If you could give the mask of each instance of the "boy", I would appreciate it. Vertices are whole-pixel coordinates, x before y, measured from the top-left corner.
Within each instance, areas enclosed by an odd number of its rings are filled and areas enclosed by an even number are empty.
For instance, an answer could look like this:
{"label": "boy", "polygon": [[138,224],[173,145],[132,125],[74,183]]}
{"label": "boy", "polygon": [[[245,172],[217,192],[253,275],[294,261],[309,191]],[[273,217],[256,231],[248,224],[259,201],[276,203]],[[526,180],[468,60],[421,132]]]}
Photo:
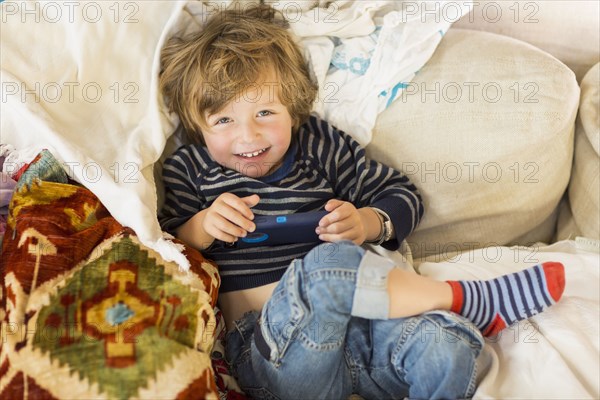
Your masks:
{"label": "boy", "polygon": [[[219,301],[228,328],[226,356],[241,387],[253,398],[346,398],[353,392],[368,398],[469,398],[474,394],[476,373],[475,363],[483,344],[482,335],[494,335],[508,325],[538,313],[560,299],[564,288],[564,269],[560,263],[548,263],[490,281],[438,282],[395,267],[390,261],[358,247],[369,241],[393,250],[416,228],[424,210],[417,188],[402,174],[365,157],[364,151],[351,137],[309,114],[316,92],[303,58],[282,21],[269,7],[259,6],[240,13],[228,10],[209,19],[201,33],[182,39],[173,39],[163,51],[160,85],[170,109],[178,114],[188,134],[200,144],[181,147],[165,164],[166,203],[160,217],[163,228],[204,253],[219,265],[222,282]],[[301,244],[240,249],[227,245],[254,231],[253,216],[321,210],[329,211],[316,228],[323,245]]]}

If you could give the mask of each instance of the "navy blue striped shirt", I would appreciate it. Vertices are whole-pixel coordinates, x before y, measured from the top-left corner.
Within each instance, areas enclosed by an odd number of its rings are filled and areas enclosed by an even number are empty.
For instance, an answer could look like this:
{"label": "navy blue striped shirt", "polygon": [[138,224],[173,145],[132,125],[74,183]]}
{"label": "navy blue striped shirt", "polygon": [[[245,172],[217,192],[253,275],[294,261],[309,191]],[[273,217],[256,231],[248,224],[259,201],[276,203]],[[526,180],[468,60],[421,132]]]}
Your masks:
{"label": "navy blue striped shirt", "polygon": [[[252,209],[255,215],[271,215],[322,210],[329,199],[340,199],[353,203],[356,208],[371,206],[385,211],[390,217],[395,229],[395,237],[382,245],[392,251],[398,248],[400,242],[416,228],[423,214],[422,200],[416,188],[406,176],[391,168],[367,158],[364,149],[348,135],[315,116],[311,116],[295,135],[280,167],[268,176],[252,178],[220,165],[212,159],[206,148],[200,145],[189,145],[179,148],[165,163],[163,172],[166,194],[166,199],[159,220],[163,229],[171,233],[198,212],[209,207],[221,193],[229,192],[241,197],[258,194],[262,200]],[[216,241],[214,245],[202,251],[206,257],[215,261],[219,267],[222,283],[220,292],[225,292],[252,288],[278,281],[292,260],[303,257],[315,244],[302,244],[279,246],[262,246],[240,249],[218,245]]]}

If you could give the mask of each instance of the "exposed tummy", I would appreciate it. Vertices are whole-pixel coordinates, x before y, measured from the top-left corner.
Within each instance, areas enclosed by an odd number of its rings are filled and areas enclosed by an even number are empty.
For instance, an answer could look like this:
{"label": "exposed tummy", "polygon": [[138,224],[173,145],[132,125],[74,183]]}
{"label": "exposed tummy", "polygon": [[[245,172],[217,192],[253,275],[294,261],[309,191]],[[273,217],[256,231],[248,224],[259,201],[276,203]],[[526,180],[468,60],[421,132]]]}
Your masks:
{"label": "exposed tummy", "polygon": [[219,305],[224,315],[226,324],[228,330],[234,326],[233,322],[241,318],[247,311],[261,311],[263,306],[271,296],[277,282],[250,289],[223,293],[219,295]]}

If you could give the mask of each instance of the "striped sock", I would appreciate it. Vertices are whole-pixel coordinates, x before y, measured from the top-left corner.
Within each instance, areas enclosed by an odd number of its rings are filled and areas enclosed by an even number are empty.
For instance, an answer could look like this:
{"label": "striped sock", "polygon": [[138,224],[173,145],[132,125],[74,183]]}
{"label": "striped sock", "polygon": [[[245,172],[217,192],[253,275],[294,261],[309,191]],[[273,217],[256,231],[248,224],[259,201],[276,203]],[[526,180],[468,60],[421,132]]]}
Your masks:
{"label": "striped sock", "polygon": [[461,315],[473,322],[481,331],[484,336],[492,336],[514,323],[537,314],[559,301],[563,293],[565,285],[564,266],[559,262],[546,262],[516,273],[502,276],[495,279],[484,281],[448,281],[452,289],[453,295],[452,311]]}

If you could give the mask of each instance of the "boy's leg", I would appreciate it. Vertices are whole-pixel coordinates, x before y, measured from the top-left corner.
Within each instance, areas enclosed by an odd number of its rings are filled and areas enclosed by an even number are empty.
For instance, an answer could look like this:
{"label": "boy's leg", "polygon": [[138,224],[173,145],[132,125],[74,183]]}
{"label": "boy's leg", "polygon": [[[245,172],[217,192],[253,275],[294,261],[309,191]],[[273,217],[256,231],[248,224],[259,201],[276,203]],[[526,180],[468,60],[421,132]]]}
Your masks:
{"label": "boy's leg", "polygon": [[336,398],[346,398],[352,393],[353,385],[351,373],[346,362],[345,347],[348,324],[353,314],[374,319],[387,317],[389,306],[387,290],[387,275],[394,265],[391,261],[364,250],[350,242],[327,243],[317,247],[307,254],[303,260],[294,260],[277,286],[270,300],[266,303],[248,346],[243,346],[245,355],[239,358],[248,362],[233,362],[241,387],[258,386],[267,387],[272,394],[280,398]]}
{"label": "boy's leg", "polygon": [[513,323],[532,317],[559,301],[562,296],[565,286],[564,266],[557,262],[546,262],[518,272],[487,281],[449,281],[453,294],[452,311],[462,315],[474,323],[482,332],[484,336],[493,336]]}
{"label": "boy's leg", "polygon": [[565,285],[564,266],[559,262],[546,262],[515,273],[484,281],[451,281],[447,282],[437,281],[399,269],[393,270],[389,276],[390,304],[390,318],[412,316],[434,309],[451,310],[469,319],[483,332],[484,336],[493,336],[511,324],[539,313],[559,301],[564,290]]}
{"label": "boy's leg", "polygon": [[[263,309],[261,321],[254,330],[254,336],[243,349],[247,363],[240,363],[239,379],[242,386],[255,385],[268,387],[285,399],[292,395],[316,398],[345,398],[352,389],[351,375],[345,361],[344,346],[348,324],[352,316],[375,320],[414,315],[435,309],[449,309],[455,305],[456,285],[452,283],[439,282],[394,268],[391,261],[364,250],[349,242],[319,245],[303,259],[293,262]],[[555,300],[560,296],[564,287],[564,271],[560,268],[551,268],[551,274],[544,268],[544,282],[558,282],[559,294],[554,290],[552,295]],[[476,303],[491,304],[489,296],[482,295],[476,288],[471,300]],[[418,368],[406,370],[418,376]],[[463,371],[448,371],[443,374],[462,373]],[[501,301],[511,301],[504,294]],[[536,290],[544,289],[543,285],[536,285]],[[405,315],[395,315],[398,310]],[[500,278],[486,282],[498,282]],[[427,344],[424,349],[431,351]]]}
{"label": "boy's leg", "polygon": [[480,331],[471,323],[461,316],[448,312],[436,311],[413,317],[400,319],[376,320],[353,319],[348,330],[348,359],[357,383],[357,393],[368,399],[383,398],[396,399],[400,398],[423,399],[450,399],[471,398],[476,388],[477,367],[476,363],[484,343]]}

